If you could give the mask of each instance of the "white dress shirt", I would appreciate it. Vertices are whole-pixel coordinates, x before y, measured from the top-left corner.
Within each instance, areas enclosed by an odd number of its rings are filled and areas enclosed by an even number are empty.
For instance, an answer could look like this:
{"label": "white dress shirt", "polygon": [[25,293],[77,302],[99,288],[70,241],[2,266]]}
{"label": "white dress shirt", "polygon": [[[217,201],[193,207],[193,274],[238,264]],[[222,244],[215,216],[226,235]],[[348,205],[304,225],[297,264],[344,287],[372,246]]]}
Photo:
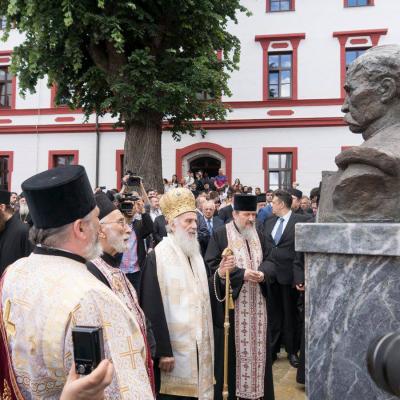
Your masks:
{"label": "white dress shirt", "polygon": [[274,227],[271,233],[271,236],[274,238],[277,231],[278,227],[280,223],[280,218],[282,218],[284,219],[283,224],[283,228],[282,233],[283,233],[286,227],[292,213],[291,209],[287,214],[283,216],[278,218]]}

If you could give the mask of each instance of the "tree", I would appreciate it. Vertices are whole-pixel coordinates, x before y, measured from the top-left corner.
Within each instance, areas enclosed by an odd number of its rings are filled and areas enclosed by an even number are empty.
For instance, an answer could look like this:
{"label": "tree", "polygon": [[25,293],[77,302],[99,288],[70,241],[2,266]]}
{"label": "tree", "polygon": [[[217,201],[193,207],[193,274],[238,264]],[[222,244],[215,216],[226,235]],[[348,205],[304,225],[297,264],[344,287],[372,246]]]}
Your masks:
{"label": "tree", "polygon": [[[126,131],[125,148],[125,168],[143,176],[149,186],[161,187],[161,135],[163,122],[168,123],[174,139],[179,140],[182,133],[194,134],[193,120],[224,119],[227,111],[220,100],[222,94],[231,95],[227,83],[230,72],[237,68],[240,46],[238,39],[227,31],[227,26],[230,21],[237,23],[236,12],[248,12],[240,4],[240,0],[140,0],[0,0],[0,13],[7,18],[6,37],[13,24],[25,35],[25,41],[13,50],[12,71],[18,74],[22,95],[28,90],[34,92],[38,80],[48,75],[49,85],[55,84],[58,88],[56,102],[61,99],[73,108],[82,108],[87,116],[93,113],[103,115],[108,112],[117,117]],[[201,98],[204,93],[212,97],[213,101],[205,101]],[[218,57],[217,50],[222,51],[223,57]]]}

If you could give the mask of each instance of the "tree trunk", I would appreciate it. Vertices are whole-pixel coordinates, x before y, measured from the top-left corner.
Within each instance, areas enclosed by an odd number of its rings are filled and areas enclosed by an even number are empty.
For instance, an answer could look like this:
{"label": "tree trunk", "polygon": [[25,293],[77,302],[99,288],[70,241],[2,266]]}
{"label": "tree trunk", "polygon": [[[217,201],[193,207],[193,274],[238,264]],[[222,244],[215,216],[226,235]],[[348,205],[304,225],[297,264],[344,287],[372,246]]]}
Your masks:
{"label": "tree trunk", "polygon": [[147,118],[143,121],[129,121],[125,120],[125,129],[126,133],[124,149],[124,167],[125,171],[130,170],[135,174],[143,178],[143,183],[146,190],[153,188],[163,192],[162,170],[161,151],[162,118],[152,115]]}

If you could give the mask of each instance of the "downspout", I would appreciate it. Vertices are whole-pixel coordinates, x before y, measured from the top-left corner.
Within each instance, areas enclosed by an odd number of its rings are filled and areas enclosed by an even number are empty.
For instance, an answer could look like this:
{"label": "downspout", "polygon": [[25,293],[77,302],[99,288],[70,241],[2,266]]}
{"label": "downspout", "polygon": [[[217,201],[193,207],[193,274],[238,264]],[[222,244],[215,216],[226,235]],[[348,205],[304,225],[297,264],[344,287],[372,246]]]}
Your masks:
{"label": "downspout", "polygon": [[96,134],[96,172],[95,187],[99,187],[99,162],[100,144],[100,140],[99,121],[99,116],[97,112],[96,113],[96,120],[95,124]]}

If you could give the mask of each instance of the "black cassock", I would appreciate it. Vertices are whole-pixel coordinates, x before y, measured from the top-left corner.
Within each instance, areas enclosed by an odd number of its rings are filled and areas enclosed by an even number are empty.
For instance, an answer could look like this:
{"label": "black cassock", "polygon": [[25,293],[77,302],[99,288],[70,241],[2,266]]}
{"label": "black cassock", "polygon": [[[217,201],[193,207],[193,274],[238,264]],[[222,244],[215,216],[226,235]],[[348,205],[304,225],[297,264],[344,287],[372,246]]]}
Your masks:
{"label": "black cassock", "polygon": [[[224,314],[225,304],[217,301],[214,291],[217,290],[218,298],[221,299],[225,297],[225,285],[218,275],[214,275],[222,259],[221,255],[224,249],[228,247],[226,227],[222,226],[213,232],[204,258],[208,268],[211,294],[211,303],[213,315],[215,356],[215,366],[214,370],[216,381],[214,400],[222,399],[223,376],[224,360]],[[235,333],[235,325],[234,310],[230,310],[229,351],[229,373],[228,377],[229,399],[232,400],[236,399],[236,364]],[[270,347],[267,345],[266,365],[264,383],[264,400],[274,400],[274,393]],[[230,277],[234,302],[238,297],[243,284],[244,270],[238,268],[231,273]],[[263,295],[266,296],[266,292],[267,288],[266,283],[260,283]],[[267,335],[266,340],[269,344],[269,330],[267,327]]]}
{"label": "black cassock", "polygon": [[33,247],[29,241],[29,225],[22,223],[16,213],[6,222],[5,229],[0,234],[0,277],[4,271],[5,268],[19,259],[27,256],[32,252]]}
{"label": "black cassock", "polygon": [[169,332],[164,310],[160,288],[157,275],[157,270],[155,252],[153,251],[147,255],[146,261],[142,271],[141,282],[139,296],[139,303],[145,315],[151,322],[156,345],[156,353],[154,359],[154,367],[155,383],[157,395],[157,399],[167,400],[171,399],[188,400],[193,398],[188,397],[158,394],[160,386],[160,371],[158,367],[160,357],[173,357],[172,347],[170,340]]}

